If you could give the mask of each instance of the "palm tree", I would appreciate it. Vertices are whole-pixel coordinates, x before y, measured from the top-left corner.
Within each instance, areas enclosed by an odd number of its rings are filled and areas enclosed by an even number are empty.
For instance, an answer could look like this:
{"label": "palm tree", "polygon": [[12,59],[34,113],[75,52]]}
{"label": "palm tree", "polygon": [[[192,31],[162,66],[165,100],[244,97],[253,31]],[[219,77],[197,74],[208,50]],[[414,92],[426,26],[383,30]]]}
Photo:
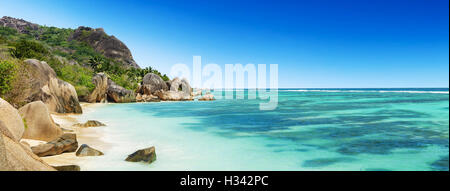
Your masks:
{"label": "palm tree", "polygon": [[100,66],[104,63],[104,59],[102,57],[98,56],[93,56],[95,57],[92,57],[89,59],[89,63],[92,68],[96,71],[100,68],[102,67]]}

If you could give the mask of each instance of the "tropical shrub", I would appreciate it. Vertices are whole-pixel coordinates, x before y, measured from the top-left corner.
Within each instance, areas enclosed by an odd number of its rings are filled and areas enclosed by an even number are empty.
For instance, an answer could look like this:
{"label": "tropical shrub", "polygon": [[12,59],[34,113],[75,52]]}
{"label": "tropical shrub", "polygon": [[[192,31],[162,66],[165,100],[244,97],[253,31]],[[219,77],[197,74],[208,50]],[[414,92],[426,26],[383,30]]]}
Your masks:
{"label": "tropical shrub", "polygon": [[45,60],[45,59],[49,54],[48,50],[41,44],[38,42],[31,40],[30,40],[23,39],[13,44],[14,48],[11,49],[11,55],[15,57],[20,59],[33,58],[40,60]]}
{"label": "tropical shrub", "polygon": [[9,61],[5,60],[4,61],[0,61],[0,95],[4,95],[9,92],[12,88],[12,84],[14,81],[16,77],[16,74],[17,68],[15,64]]}

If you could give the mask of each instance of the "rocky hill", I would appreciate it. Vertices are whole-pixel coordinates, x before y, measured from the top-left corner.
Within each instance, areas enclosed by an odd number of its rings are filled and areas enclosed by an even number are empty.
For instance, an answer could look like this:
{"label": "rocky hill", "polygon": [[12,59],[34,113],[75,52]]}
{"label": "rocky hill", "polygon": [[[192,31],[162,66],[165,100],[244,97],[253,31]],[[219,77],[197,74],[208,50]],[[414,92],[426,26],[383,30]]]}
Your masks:
{"label": "rocky hill", "polygon": [[108,36],[102,28],[95,29],[82,26],[75,30],[73,34],[68,40],[76,40],[80,41],[85,42],[95,49],[97,52],[102,53],[105,57],[113,59],[122,63],[127,66],[136,68],[140,68],[134,60],[130,51],[126,45],[114,36]]}
{"label": "rocky hill", "polygon": [[0,19],[0,26],[9,27],[15,29],[19,32],[21,33],[25,33],[29,34],[31,32],[29,31],[34,31],[39,30],[39,25],[26,21],[22,19],[18,19],[6,16],[5,16]]}
{"label": "rocky hill", "polygon": [[[156,75],[166,82],[170,80],[166,75],[151,67],[141,69],[134,60],[132,54],[125,44],[115,37],[107,35],[102,28],[95,29],[87,27],[79,27],[75,29],[71,29],[43,26],[20,19],[5,16],[0,19],[0,96],[12,105],[17,108],[34,101],[41,101],[46,104],[51,112],[64,113],[82,113],[79,102],[89,101],[130,102],[135,101],[135,93],[141,85],[145,75],[151,73]],[[101,75],[103,80],[104,84],[99,84],[97,73]],[[43,66],[40,71],[33,66]]]}
{"label": "rocky hill", "polygon": [[[136,68],[140,68],[138,64],[134,60],[130,51],[126,45],[121,41],[114,36],[110,36],[106,34],[102,28],[95,29],[82,26],[75,30],[68,36],[67,40],[70,41],[74,40],[86,43],[93,48],[96,52],[101,54],[107,58],[109,58],[121,63],[123,66]],[[22,19],[18,19],[10,17],[5,16],[0,19],[0,26],[12,28],[16,30],[20,33],[27,34],[32,34],[38,39],[43,39],[43,32],[40,25],[29,22]],[[65,50],[70,52],[70,47],[69,50]]]}

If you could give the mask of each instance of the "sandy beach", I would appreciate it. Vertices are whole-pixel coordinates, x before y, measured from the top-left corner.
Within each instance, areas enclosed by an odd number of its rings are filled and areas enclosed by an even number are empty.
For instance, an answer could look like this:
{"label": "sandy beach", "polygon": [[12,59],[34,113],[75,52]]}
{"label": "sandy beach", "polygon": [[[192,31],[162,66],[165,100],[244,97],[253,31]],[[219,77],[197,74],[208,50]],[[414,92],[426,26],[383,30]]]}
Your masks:
{"label": "sandy beach", "polygon": [[[86,128],[73,126],[74,124],[79,123],[83,123],[86,121],[80,121],[76,118],[81,115],[73,114],[52,114],[53,119],[55,123],[59,124],[65,133],[76,133],[77,137],[78,145],[86,144],[103,152],[104,152],[110,148],[112,144],[104,141],[101,139],[103,135],[103,128],[107,128],[107,126],[103,127],[96,127]],[[67,165],[79,165],[83,171],[83,163],[90,159],[92,157],[77,157],[74,151],[70,153],[65,153],[58,155],[45,157],[41,157],[44,161],[50,165],[54,166]],[[30,146],[34,146],[40,144],[47,143],[43,141],[27,139],[22,139],[22,141],[27,142]],[[81,105],[84,111],[93,109],[100,104],[82,103]]]}

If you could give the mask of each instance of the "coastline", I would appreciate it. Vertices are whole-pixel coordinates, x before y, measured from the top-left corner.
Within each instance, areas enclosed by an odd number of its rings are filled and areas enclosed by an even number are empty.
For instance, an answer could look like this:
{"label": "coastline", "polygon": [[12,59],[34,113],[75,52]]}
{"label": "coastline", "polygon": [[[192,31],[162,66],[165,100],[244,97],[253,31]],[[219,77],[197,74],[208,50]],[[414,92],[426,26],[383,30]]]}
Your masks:
{"label": "coastline", "polygon": [[[78,118],[84,114],[55,114],[51,114],[51,115],[55,123],[59,124],[65,133],[75,133],[77,136],[78,145],[86,144],[99,150],[103,152],[111,148],[112,144],[103,140],[102,138],[104,135],[103,128],[108,128],[108,126],[100,127],[94,127],[88,128],[78,127],[72,126],[77,123],[82,123],[85,121],[80,121]],[[94,157],[77,157],[73,151],[69,153],[64,153],[57,155],[44,157],[40,157],[43,161],[52,166],[72,165],[76,165],[80,166],[81,170],[88,170],[83,168],[83,164]],[[81,103],[82,111],[92,110],[101,103]],[[27,142],[30,146],[34,146],[39,144],[46,143],[43,141],[28,139],[22,139],[22,141]],[[102,157],[100,156],[94,156],[97,157]]]}

